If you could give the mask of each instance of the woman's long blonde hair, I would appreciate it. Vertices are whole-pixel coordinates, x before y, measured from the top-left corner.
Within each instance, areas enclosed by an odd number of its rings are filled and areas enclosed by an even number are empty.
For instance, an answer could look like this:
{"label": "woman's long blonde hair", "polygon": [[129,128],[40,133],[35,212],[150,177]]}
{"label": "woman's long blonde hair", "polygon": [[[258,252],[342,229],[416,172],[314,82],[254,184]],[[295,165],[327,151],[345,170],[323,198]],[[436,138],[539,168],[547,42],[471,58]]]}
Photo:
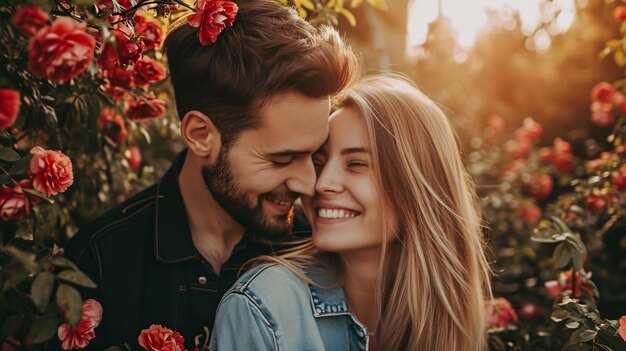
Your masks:
{"label": "woman's long blonde hair", "polygon": [[[360,83],[344,92],[337,101],[336,108],[354,108],[364,119],[372,152],[372,168],[373,178],[384,207],[384,218],[391,218],[390,211],[395,211],[400,227],[398,232],[393,232],[391,224],[386,224],[383,234],[383,243],[392,235],[398,239],[383,248],[379,269],[379,282],[376,293],[380,315],[377,335],[380,348],[386,350],[436,350],[473,351],[486,349],[484,305],[491,297],[490,281],[491,271],[484,250],[480,210],[473,184],[463,164],[455,134],[441,109],[405,79],[394,75],[377,75],[364,78]],[[310,258],[323,254],[308,242],[275,259],[298,273],[311,263]]]}

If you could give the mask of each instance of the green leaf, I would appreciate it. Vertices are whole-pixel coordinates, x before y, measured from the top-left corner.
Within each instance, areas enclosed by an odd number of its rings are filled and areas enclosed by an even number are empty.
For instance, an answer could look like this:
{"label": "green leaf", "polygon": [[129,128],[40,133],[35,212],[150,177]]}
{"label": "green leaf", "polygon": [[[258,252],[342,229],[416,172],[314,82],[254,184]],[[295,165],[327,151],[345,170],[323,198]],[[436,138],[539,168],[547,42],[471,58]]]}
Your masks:
{"label": "green leaf", "polygon": [[565,267],[569,262],[572,257],[572,251],[569,246],[565,241],[557,246],[553,254],[554,268],[560,268]]}
{"label": "green leaf", "polygon": [[30,194],[42,199],[49,203],[54,203],[54,200],[51,199],[40,192],[34,189],[28,189],[24,188],[23,191]]}
{"label": "green leaf", "polygon": [[14,162],[22,158],[21,157],[15,150],[14,150],[10,148],[6,147],[0,147],[0,160],[6,161],[9,162]]}
{"label": "green leaf", "polygon": [[66,268],[70,268],[74,270],[79,270],[79,269],[73,262],[66,258],[57,256],[55,256],[47,260],[51,263],[57,266]]}
{"label": "green leaf", "polygon": [[64,281],[76,284],[84,287],[91,288],[96,288],[97,286],[89,277],[80,271],[70,270],[64,270],[57,275],[58,278]]}
{"label": "green leaf", "polygon": [[30,167],[31,160],[33,156],[32,154],[28,154],[27,156],[23,157],[12,165],[10,169],[10,173],[13,174],[21,174],[26,172]]}
{"label": "green leaf", "polygon": [[12,336],[19,330],[22,324],[24,318],[24,314],[14,314],[16,315],[11,315],[6,318],[3,323],[1,333],[3,339],[8,338],[6,337]]}
{"label": "green leaf", "polygon": [[20,250],[13,246],[6,246],[5,251],[15,258],[29,273],[37,273],[40,269],[38,265],[34,259],[35,256],[25,251]]}
{"label": "green leaf", "polygon": [[591,351],[593,350],[591,346],[587,344],[580,343],[576,343],[574,344],[569,344],[564,347],[561,351]]}
{"label": "green leaf", "polygon": [[56,295],[56,302],[63,314],[65,319],[70,325],[74,329],[82,317],[82,302],[80,294],[76,289],[71,286],[65,284],[61,284],[57,290]]}
{"label": "green leaf", "polygon": [[573,264],[574,268],[578,273],[583,267],[583,257],[582,253],[576,250],[574,250],[573,255]]}
{"label": "green leaf", "polygon": [[563,309],[559,308],[555,308],[551,315],[551,319],[555,322],[557,322],[557,323],[564,320],[569,317],[569,312]]}
{"label": "green leaf", "polygon": [[577,330],[570,336],[570,341],[573,342],[578,343],[582,343],[587,342],[591,340],[596,336],[597,332],[594,330],[582,328]]}
{"label": "green leaf", "polygon": [[61,322],[60,318],[55,314],[46,314],[34,320],[30,330],[29,334],[32,339],[32,343],[36,344],[44,342],[52,338],[56,333]]}
{"label": "green leaf", "polygon": [[50,300],[51,295],[54,284],[54,274],[47,272],[40,272],[35,278],[32,284],[31,289],[31,296],[33,301],[40,311],[45,311]]}

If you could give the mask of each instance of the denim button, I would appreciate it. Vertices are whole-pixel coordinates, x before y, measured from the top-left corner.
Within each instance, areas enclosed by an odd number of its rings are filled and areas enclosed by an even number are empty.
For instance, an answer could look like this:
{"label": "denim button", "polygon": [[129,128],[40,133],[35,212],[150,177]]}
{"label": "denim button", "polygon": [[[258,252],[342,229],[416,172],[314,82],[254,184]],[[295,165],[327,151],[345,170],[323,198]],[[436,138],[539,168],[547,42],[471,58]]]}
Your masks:
{"label": "denim button", "polygon": [[203,276],[199,276],[201,277],[198,277],[198,283],[202,285],[206,284],[207,282],[207,278]]}

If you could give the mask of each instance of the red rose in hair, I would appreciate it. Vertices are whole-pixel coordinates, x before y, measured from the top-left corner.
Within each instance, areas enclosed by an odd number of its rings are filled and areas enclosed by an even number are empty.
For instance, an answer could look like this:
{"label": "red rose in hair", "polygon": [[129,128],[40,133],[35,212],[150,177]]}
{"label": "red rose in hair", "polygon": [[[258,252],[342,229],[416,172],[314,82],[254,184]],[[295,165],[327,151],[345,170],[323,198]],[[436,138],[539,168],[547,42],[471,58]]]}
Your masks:
{"label": "red rose in hair", "polygon": [[127,117],[131,120],[135,121],[148,119],[162,115],[165,111],[165,102],[159,99],[155,98],[153,93],[151,92],[145,97],[141,97],[136,100],[132,98],[129,102],[129,106],[127,112]]}
{"label": "red rose in hair", "polygon": [[16,90],[8,89],[0,89],[0,130],[3,130],[7,128],[12,126],[15,122],[19,113],[20,105],[21,104],[20,97],[20,92]]}
{"label": "red rose in hair", "polygon": [[138,342],[140,346],[149,351],[184,351],[184,337],[178,332],[162,326],[160,325],[151,325],[150,328],[142,330],[138,338]]}
{"label": "red rose in hair", "polygon": [[66,190],[73,182],[73,170],[70,158],[59,151],[46,150],[38,146],[32,148],[30,152],[34,155],[31,160],[29,173],[33,182],[33,188],[47,196],[55,195]]}
{"label": "red rose in hair", "polygon": [[36,76],[45,78],[57,82],[64,82],[85,71],[94,57],[95,39],[86,32],[87,28],[85,23],[81,23],[67,17],[60,17],[52,23],[52,25],[40,30],[29,42],[29,57],[28,68],[30,72]]}
{"label": "red rose in hair", "polygon": [[613,94],[616,92],[612,85],[606,82],[601,82],[594,86],[592,90],[592,101],[606,104],[610,104],[612,102]]}
{"label": "red rose in hair", "polygon": [[486,315],[487,329],[498,329],[505,328],[511,324],[518,322],[518,317],[509,301],[506,299],[501,297],[495,299],[487,305],[487,313]]}
{"label": "red rose in hair", "polygon": [[84,348],[88,345],[89,341],[95,337],[95,328],[100,324],[102,317],[103,309],[100,303],[92,299],[88,299],[83,302],[82,307],[82,318],[73,330],[67,322],[59,326],[57,333],[59,338],[62,342],[62,348],[65,350],[71,350]]}
{"label": "red rose in hair", "polygon": [[203,0],[199,0],[197,7],[197,13],[192,15],[188,19],[188,23],[194,27],[199,27],[199,40],[202,45],[207,45],[213,43],[217,40],[217,36],[226,28],[232,26],[238,9],[237,5],[230,1]]}
{"label": "red rose in hair", "polygon": [[112,140],[116,144],[123,140],[127,137],[127,132],[123,118],[112,109],[104,109],[101,113],[98,120],[98,125],[100,129],[104,132],[105,136]]}
{"label": "red rose in hair", "polygon": [[13,16],[12,19],[13,24],[19,29],[27,34],[31,36],[35,35],[39,30],[45,26],[49,18],[49,15],[43,11],[37,6],[28,6],[20,8]]}
{"label": "red rose in hair", "polygon": [[135,20],[139,23],[134,27],[135,35],[142,38],[145,45],[144,50],[147,51],[158,47],[162,44],[163,32],[160,26],[156,22],[148,20],[141,16],[135,16]]}
{"label": "red rose in hair", "polygon": [[144,87],[162,80],[165,79],[166,75],[165,68],[158,62],[149,57],[145,56],[137,61],[134,67],[134,74],[135,82],[138,87]]}
{"label": "red rose in hair", "polygon": [[30,180],[22,180],[12,188],[0,187],[0,216],[3,220],[18,219],[22,219],[31,214],[30,204],[23,190],[24,188],[33,189]]}

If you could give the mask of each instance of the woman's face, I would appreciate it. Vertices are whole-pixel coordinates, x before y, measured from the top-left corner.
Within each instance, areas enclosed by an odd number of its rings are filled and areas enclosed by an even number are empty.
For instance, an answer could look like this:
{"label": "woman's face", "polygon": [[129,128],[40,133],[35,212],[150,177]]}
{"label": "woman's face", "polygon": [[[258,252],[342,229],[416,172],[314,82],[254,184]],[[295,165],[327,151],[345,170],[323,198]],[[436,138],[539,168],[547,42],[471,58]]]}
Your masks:
{"label": "woman's face", "polygon": [[313,229],[313,241],[316,247],[324,251],[339,253],[356,250],[380,248],[383,241],[383,206],[376,191],[372,171],[372,149],[368,143],[365,122],[358,112],[352,108],[341,108],[331,115],[329,136],[323,147],[312,156],[318,176],[316,186],[316,194],[312,197],[302,197],[305,213]]}

